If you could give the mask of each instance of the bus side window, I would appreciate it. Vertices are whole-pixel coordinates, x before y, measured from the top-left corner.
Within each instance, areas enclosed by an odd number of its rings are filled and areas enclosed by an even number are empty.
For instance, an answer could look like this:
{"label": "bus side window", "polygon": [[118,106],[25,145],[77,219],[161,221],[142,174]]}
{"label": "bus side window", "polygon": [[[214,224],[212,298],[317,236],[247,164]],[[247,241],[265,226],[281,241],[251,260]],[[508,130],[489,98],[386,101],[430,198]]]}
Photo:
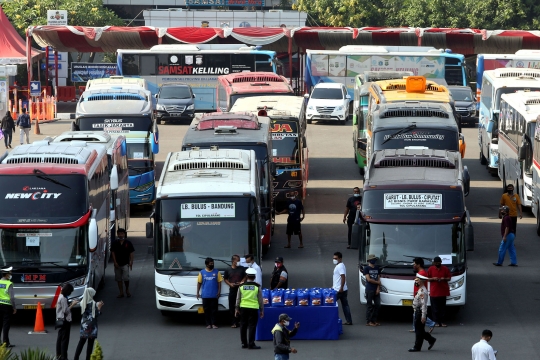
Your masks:
{"label": "bus side window", "polygon": [[140,75],[156,75],[156,56],[154,55],[140,55]]}

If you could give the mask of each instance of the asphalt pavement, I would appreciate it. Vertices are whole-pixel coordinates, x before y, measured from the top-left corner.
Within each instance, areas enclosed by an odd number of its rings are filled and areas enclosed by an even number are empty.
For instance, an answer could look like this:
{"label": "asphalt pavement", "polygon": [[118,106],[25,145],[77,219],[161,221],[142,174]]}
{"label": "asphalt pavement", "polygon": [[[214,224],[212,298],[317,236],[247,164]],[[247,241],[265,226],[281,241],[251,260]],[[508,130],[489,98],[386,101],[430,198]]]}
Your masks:
{"label": "asphalt pavement", "polygon": [[[482,329],[490,328],[494,335],[490,344],[499,351],[499,359],[540,359],[540,328],[537,324],[536,308],[540,303],[540,282],[538,278],[540,242],[535,230],[535,219],[529,211],[525,211],[524,218],[518,221],[516,244],[519,267],[501,267],[494,267],[500,240],[498,212],[498,204],[502,189],[502,182],[488,173],[478,160],[477,128],[463,128],[467,145],[465,164],[471,173],[472,189],[466,203],[471,214],[475,232],[475,250],[468,253],[467,305],[458,311],[453,311],[446,328],[435,328],[433,334],[438,341],[430,352],[425,344],[422,353],[407,353],[414,341],[414,334],[410,333],[412,319],[410,307],[382,307],[380,314],[380,327],[365,327],[365,307],[359,304],[358,250],[346,250],[346,226],[341,222],[345,204],[354,186],[362,186],[362,181],[353,158],[351,121],[346,126],[315,123],[309,125],[307,135],[310,175],[305,219],[303,223],[304,249],[297,249],[298,241],[293,235],[292,248],[286,250],[285,216],[278,216],[272,247],[262,262],[264,286],[268,286],[274,258],[282,255],[289,271],[291,287],[330,287],[332,283],[332,254],[341,250],[348,273],[349,298],[354,326],[344,326],[344,334],[336,341],[292,341],[299,353],[291,355],[291,359],[367,358],[372,359],[470,359],[470,347],[479,340]],[[245,350],[240,348],[239,329],[230,329],[227,314],[221,314],[221,327],[216,330],[206,330],[202,314],[181,314],[172,318],[162,316],[155,306],[153,256],[147,251],[152,241],[144,237],[144,230],[150,211],[146,208],[134,208],[128,236],[136,248],[135,262],[131,278],[132,298],[116,299],[117,289],[111,264],[106,270],[106,287],[96,295],[96,299],[104,301],[103,313],[99,320],[98,340],[102,346],[105,359],[230,359],[273,358],[272,342],[258,342],[262,350]],[[54,313],[49,310],[45,312],[47,335],[28,335],[34,324],[34,311],[19,311],[13,320],[9,338],[17,351],[31,347],[47,348],[52,355],[55,348]],[[157,157],[160,170],[168,152],[179,150],[187,125],[160,125],[161,152]],[[32,140],[55,135],[70,129],[70,120],[40,125],[42,135],[31,135]],[[78,322],[81,316],[76,316],[72,328],[69,352],[72,359],[78,339]]]}

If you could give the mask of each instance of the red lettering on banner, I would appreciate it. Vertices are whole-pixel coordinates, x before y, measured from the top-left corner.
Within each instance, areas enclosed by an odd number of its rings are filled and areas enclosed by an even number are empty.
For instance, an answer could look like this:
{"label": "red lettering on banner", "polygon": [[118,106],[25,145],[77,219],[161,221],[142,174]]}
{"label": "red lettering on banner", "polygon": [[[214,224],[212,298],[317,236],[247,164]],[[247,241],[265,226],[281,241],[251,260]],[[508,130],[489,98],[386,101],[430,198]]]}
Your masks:
{"label": "red lettering on banner", "polygon": [[193,66],[168,65],[170,66],[159,66],[158,69],[158,75],[189,75],[193,74]]}
{"label": "red lettering on banner", "polygon": [[32,276],[30,275],[24,275],[24,280],[27,281],[32,281]]}
{"label": "red lettering on banner", "polygon": [[46,280],[46,275],[39,275],[39,281],[41,282],[45,282]]}
{"label": "red lettering on banner", "polygon": [[296,163],[296,161],[291,159],[292,158],[286,157],[273,157],[272,161],[275,163]]}
{"label": "red lettering on banner", "polygon": [[290,132],[294,132],[289,124],[273,124],[272,128],[272,132],[274,133],[287,132],[292,133]]}

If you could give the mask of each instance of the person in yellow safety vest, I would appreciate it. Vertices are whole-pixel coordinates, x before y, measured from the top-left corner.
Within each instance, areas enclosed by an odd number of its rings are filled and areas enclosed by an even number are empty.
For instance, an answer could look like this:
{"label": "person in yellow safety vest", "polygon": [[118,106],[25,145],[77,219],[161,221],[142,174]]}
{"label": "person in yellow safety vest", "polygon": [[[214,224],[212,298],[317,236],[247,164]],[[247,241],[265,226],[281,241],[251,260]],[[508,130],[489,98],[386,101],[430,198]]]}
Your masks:
{"label": "person in yellow safety vest", "polygon": [[10,348],[14,346],[10,343],[9,338],[9,332],[11,319],[12,315],[16,313],[16,308],[13,289],[13,283],[11,282],[12,274],[12,267],[5,267],[1,269],[2,277],[0,280],[0,319],[2,319],[2,326],[0,330],[3,334],[3,343],[6,347]]}
{"label": "person in yellow safety vest", "polygon": [[[255,282],[256,270],[252,268],[246,269],[247,281],[240,285],[236,301],[236,315],[240,314],[241,322],[240,328],[242,348],[259,349],[262,347],[255,345],[255,334],[258,321],[259,309],[260,311],[260,317],[264,318],[264,307],[262,293],[258,283]],[[249,343],[248,341],[247,332],[249,326]]]}

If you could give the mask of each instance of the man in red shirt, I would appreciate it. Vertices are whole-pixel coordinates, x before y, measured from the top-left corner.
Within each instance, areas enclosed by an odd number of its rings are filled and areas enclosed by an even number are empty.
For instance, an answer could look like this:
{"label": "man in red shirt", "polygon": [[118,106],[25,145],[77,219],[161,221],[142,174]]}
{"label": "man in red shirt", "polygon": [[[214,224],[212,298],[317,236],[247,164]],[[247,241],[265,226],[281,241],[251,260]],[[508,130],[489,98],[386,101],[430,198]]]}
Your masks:
{"label": "man in red shirt", "polygon": [[446,305],[446,297],[450,295],[450,291],[448,283],[451,278],[451,274],[448,268],[442,265],[442,259],[438,256],[433,259],[433,265],[428,270],[428,276],[430,284],[430,297],[433,317],[437,327],[446,327],[447,325],[443,323]]}

